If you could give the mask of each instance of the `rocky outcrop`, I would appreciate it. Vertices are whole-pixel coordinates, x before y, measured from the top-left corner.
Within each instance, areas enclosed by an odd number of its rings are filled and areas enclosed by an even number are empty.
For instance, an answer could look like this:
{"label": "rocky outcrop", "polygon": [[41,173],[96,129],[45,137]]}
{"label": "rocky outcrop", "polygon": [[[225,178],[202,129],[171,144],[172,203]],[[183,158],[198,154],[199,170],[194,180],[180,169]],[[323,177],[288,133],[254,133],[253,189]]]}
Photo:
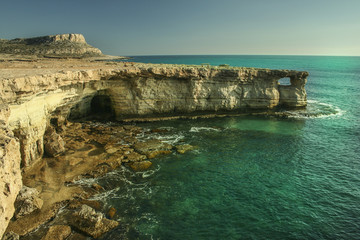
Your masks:
{"label": "rocky outcrop", "polygon": [[183,154],[189,151],[191,151],[197,148],[197,147],[187,144],[183,144],[185,145],[179,145],[175,146],[177,153]]}
{"label": "rocky outcrop", "polygon": [[[38,43],[48,42],[50,43],[62,41],[67,41],[81,43],[86,43],[86,41],[83,35],[81,34],[58,34],[56,35],[51,35],[42,37],[32,38],[30,39],[34,42],[40,42]],[[30,41],[29,39],[28,41]]]}
{"label": "rocky outcrop", "polygon": [[31,188],[24,186],[23,187],[16,198],[15,205],[16,210],[15,215],[15,217],[18,218],[29,214],[36,210],[41,209],[41,208],[43,204],[43,200],[38,197],[39,193],[35,188]]}
{"label": "rocky outcrop", "polygon": [[154,158],[159,155],[162,154],[167,154],[171,153],[171,149],[174,147],[169,144],[156,139],[151,139],[153,140],[148,140],[144,142],[139,142],[135,144],[134,145],[134,149],[139,153],[147,156],[148,159]]}
{"label": "rocky outcrop", "polygon": [[86,205],[82,205],[80,209],[72,215],[73,218],[71,219],[70,224],[75,228],[81,231],[94,238],[97,238],[106,232],[118,226],[120,224],[116,221],[110,220],[105,218],[105,216],[101,213],[97,212],[92,208]]}
{"label": "rocky outcrop", "polygon": [[152,162],[145,160],[146,161],[134,162],[130,163],[129,166],[135,171],[143,171],[149,168],[152,164]]}
{"label": "rocky outcrop", "polygon": [[65,144],[62,138],[59,134],[58,135],[53,127],[49,127],[45,132],[44,139],[44,150],[47,155],[53,157],[65,151]]}
{"label": "rocky outcrop", "polygon": [[32,55],[54,57],[80,57],[103,56],[102,52],[98,49],[87,44],[83,35],[81,34],[59,34],[57,35],[52,35],[40,37],[30,38],[25,38],[21,39],[19,38],[11,40],[0,40],[0,53],[14,54],[25,55]]}

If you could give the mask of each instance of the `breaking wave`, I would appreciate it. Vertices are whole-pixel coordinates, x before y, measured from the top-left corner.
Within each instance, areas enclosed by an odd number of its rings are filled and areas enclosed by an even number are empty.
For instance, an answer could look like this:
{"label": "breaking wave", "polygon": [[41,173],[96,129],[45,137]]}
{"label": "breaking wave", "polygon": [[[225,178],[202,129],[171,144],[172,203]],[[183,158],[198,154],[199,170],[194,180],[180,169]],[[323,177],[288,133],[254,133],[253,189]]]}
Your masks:
{"label": "breaking wave", "polygon": [[208,127],[190,127],[192,128],[188,131],[191,132],[198,132],[207,131],[211,131],[220,132],[221,130],[216,128]]}
{"label": "breaking wave", "polygon": [[300,119],[309,118],[324,118],[335,117],[343,115],[345,112],[338,107],[328,103],[324,103],[314,100],[308,100],[308,104],[306,108],[306,109],[299,110],[287,111],[286,112],[290,118],[302,118]]}

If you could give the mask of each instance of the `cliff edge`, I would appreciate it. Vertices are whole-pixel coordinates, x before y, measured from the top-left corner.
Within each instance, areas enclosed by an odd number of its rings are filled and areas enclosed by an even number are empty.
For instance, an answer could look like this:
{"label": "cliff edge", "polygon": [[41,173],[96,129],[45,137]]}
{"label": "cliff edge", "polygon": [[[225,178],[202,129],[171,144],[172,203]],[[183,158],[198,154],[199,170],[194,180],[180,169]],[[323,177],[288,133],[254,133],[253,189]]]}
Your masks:
{"label": "cliff edge", "polygon": [[41,57],[70,57],[74,58],[95,57],[104,56],[100,50],[88,44],[82,34],[59,34],[57,35],[52,35],[39,37],[29,38],[19,38],[8,40],[0,39],[0,53],[7,54],[25,55],[29,55]]}

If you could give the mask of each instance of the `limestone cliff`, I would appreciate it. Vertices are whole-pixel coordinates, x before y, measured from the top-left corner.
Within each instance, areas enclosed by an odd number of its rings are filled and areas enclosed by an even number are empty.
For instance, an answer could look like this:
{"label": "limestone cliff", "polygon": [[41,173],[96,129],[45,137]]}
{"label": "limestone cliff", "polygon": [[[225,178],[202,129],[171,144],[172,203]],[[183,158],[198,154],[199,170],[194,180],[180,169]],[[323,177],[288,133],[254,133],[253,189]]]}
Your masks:
{"label": "limestone cliff", "polygon": [[0,239],[7,227],[8,223],[12,217],[15,210],[14,203],[18,193],[22,186],[22,182],[20,166],[20,162],[21,160],[19,142],[14,136],[12,132],[6,124],[7,120],[9,116],[10,112],[9,108],[0,100],[0,190],[1,188],[0,197]]}
{"label": "limestone cliff", "polygon": [[[79,71],[61,71],[53,74],[21,77],[2,81],[0,86],[2,99],[9,104],[11,111],[8,124],[20,141],[22,160],[22,166],[27,166],[43,156],[43,136],[52,114],[55,112],[65,118],[78,118],[86,116],[93,111],[108,111],[118,120],[136,117],[157,117],[191,115],[222,112],[240,112],[269,109],[273,109],[280,106],[293,108],[306,106],[306,93],[304,87],[306,82],[307,72],[245,68],[206,68],[197,66],[149,65],[142,64],[126,65],[116,68],[83,70]],[[285,77],[289,77],[292,85],[284,86],[278,84],[278,80]]]}
{"label": "limestone cliff", "polygon": [[[294,71],[245,68],[211,68],[184,66],[179,67],[169,66],[149,67],[138,67],[113,71],[106,82],[110,87],[105,89],[105,94],[109,96],[117,119],[122,119],[131,116],[147,116],[163,114],[179,115],[206,112],[233,111],[244,111],[260,109],[272,109],[279,106],[290,107],[306,107],[306,93],[304,87],[306,81],[307,73]],[[279,85],[278,80],[286,77],[290,78],[291,86]]]}
{"label": "limestone cliff", "polygon": [[[0,184],[5,190],[0,196],[2,214],[0,225],[5,227],[13,212],[12,203],[21,186],[20,163],[22,167],[30,166],[43,157],[44,151],[44,134],[47,127],[59,119],[84,117],[91,113],[110,113],[118,120],[122,120],[137,117],[144,118],[150,117],[187,116],[199,115],[207,113],[244,112],[274,109],[278,107],[292,108],[303,107],[307,105],[305,86],[308,73],[299,71],[244,68],[210,67],[179,65],[166,65],[123,63],[102,63],[98,65],[88,62],[86,67],[64,70],[28,70],[26,75],[17,75],[15,70],[9,70],[9,75],[3,74],[0,83],[0,97],[4,107],[0,117],[5,130],[0,133],[2,141],[0,155],[1,159],[0,172]],[[280,78],[289,78],[290,85],[282,85],[278,83]],[[56,38],[50,41],[63,41],[62,37]],[[84,41],[80,38],[75,37],[79,42]]]}
{"label": "limestone cliff", "polygon": [[82,57],[103,56],[102,52],[98,49],[87,44],[83,35],[79,34],[59,34],[57,35],[52,35],[40,37],[30,38],[25,38],[21,39],[19,38],[11,40],[0,40],[0,53],[14,54],[23,55],[31,55],[53,57]]}

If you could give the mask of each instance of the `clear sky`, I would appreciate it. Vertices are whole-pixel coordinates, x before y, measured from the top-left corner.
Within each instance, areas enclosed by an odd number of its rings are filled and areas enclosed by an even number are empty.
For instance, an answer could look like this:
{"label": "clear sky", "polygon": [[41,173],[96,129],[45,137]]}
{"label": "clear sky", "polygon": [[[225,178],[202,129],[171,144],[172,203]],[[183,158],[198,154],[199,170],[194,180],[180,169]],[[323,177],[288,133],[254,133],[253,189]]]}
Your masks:
{"label": "clear sky", "polygon": [[355,55],[360,56],[360,0],[2,0],[0,6],[0,38],[9,39],[20,37],[30,37],[63,33],[82,33],[89,44],[99,48],[106,54],[117,55],[217,54],[254,54],[327,55]]}

